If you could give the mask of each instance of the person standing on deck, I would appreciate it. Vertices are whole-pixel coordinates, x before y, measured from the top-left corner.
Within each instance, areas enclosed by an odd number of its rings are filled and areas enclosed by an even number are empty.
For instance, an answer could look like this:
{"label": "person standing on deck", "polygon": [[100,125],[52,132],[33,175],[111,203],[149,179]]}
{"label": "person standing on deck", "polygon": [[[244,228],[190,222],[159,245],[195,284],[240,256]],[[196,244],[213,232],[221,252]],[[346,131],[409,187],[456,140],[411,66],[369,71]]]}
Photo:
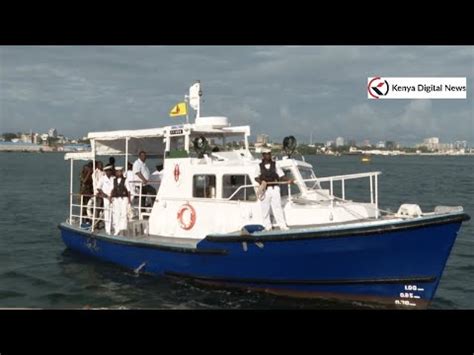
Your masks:
{"label": "person standing on deck", "polygon": [[112,174],[112,165],[107,165],[104,169],[106,175],[101,178],[98,184],[97,188],[100,195],[103,199],[104,205],[104,211],[105,229],[107,234],[111,234],[112,217],[112,213],[111,194],[114,187],[114,181],[115,177]]}
{"label": "person standing on deck", "polygon": [[83,208],[82,213],[83,217],[86,221],[90,221],[87,217],[87,205],[92,196],[94,192],[93,188],[92,171],[92,163],[87,163],[89,164],[84,165],[82,171],[80,175],[80,191],[82,202]]}
{"label": "person standing on deck", "polygon": [[131,197],[132,200],[135,195],[136,195],[135,188],[136,185],[135,185],[134,181],[139,180],[133,172],[133,164],[130,162],[128,162],[127,166],[127,170],[124,176],[125,176],[129,186],[129,190]]}
{"label": "person standing on deck", "polygon": [[[105,172],[103,170],[103,163],[100,161],[96,161],[96,169],[94,172],[92,177],[93,181],[93,192],[96,203],[96,208],[101,208],[103,205],[103,199],[98,195],[98,191],[97,189],[99,182],[103,175],[104,176],[105,176]],[[100,213],[100,209],[96,209],[96,218],[98,217]]]}
{"label": "person standing on deck", "polygon": [[113,189],[111,193],[113,208],[113,221],[114,235],[119,235],[123,231],[127,230],[128,213],[128,209],[131,202],[130,195],[130,187],[126,179],[123,175],[123,167],[116,166],[115,170],[116,172],[116,176],[113,182]]}
{"label": "person standing on deck", "polygon": [[262,207],[262,214],[265,230],[272,230],[272,225],[270,217],[270,209],[277,223],[281,230],[288,230],[283,212],[281,203],[280,186],[277,184],[271,184],[282,181],[286,181],[291,184],[294,180],[285,178],[285,175],[282,169],[276,166],[276,162],[272,160],[270,149],[264,149],[262,152],[262,160],[256,169],[255,174],[255,179],[261,186],[264,190],[263,200],[261,201]]}
{"label": "person standing on deck", "polygon": [[156,189],[149,185],[150,173],[148,168],[145,163],[146,159],[146,155],[145,151],[139,151],[139,158],[134,162],[133,167],[133,172],[136,176],[135,180],[141,180],[142,184],[142,196],[141,200],[142,212],[146,212],[146,209],[142,209],[145,205],[146,201],[146,195],[156,195]]}
{"label": "person standing on deck", "polygon": [[113,157],[109,157],[109,161],[108,165],[110,165],[112,170],[112,175],[116,176],[115,175],[115,158]]}

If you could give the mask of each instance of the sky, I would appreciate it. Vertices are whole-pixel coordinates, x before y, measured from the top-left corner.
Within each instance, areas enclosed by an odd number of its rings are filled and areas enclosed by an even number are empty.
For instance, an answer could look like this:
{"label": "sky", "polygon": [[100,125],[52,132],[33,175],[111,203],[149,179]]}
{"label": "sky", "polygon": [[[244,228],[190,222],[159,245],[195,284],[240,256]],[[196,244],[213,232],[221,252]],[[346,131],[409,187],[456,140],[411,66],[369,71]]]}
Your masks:
{"label": "sky", "polygon": [[[183,119],[171,119],[168,114],[171,107],[181,100],[195,80],[201,80],[203,95],[201,116],[228,116],[233,125],[251,125],[252,136],[266,132],[274,142],[288,135],[293,135],[301,142],[308,142],[312,133],[313,142],[325,142],[340,136],[358,141],[370,139],[373,144],[380,140],[391,140],[408,145],[420,142],[427,137],[438,136],[442,143],[465,140],[474,146],[474,107],[472,81],[474,77],[474,46],[153,46],[0,46],[0,133],[28,131],[43,133],[54,127],[61,134],[71,137],[81,137],[92,131],[151,128],[181,123]],[[368,76],[467,77],[467,100],[368,100],[366,86]]]}

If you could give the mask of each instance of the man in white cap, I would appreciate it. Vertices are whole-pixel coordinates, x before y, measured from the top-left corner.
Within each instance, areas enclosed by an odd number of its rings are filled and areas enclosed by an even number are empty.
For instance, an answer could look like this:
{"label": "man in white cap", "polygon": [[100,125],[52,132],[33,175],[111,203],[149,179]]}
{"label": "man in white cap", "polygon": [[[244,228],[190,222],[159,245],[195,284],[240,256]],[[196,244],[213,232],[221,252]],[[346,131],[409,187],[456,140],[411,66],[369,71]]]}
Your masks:
{"label": "man in white cap", "polygon": [[104,211],[105,229],[107,234],[111,234],[112,213],[111,208],[112,208],[111,203],[111,194],[114,187],[114,181],[115,177],[112,174],[112,165],[108,165],[103,168],[105,175],[101,177],[98,183],[97,188],[99,194],[103,199],[104,205],[103,203]]}
{"label": "man in white cap", "polygon": [[270,217],[270,208],[277,223],[281,230],[288,230],[288,228],[284,216],[281,203],[280,187],[277,183],[281,181],[286,181],[291,184],[294,180],[286,178],[283,170],[279,167],[277,167],[275,161],[272,160],[270,149],[264,148],[262,151],[262,161],[255,170],[255,180],[260,184],[263,191],[263,197],[261,198],[262,206],[262,214],[265,230],[272,230],[272,225]]}
{"label": "man in white cap", "polygon": [[127,230],[128,214],[128,208],[131,202],[130,197],[130,186],[123,175],[123,167],[117,166],[115,169],[116,176],[113,182],[113,189],[111,193],[112,198],[113,210],[113,219],[114,235],[118,235],[123,232]]}

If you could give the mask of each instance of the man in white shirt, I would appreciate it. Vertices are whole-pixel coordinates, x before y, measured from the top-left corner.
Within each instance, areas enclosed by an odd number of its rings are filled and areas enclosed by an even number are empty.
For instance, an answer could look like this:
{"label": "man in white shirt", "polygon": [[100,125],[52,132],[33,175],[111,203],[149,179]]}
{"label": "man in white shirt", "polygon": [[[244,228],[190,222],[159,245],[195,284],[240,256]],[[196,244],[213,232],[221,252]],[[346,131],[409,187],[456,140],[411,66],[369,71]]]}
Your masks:
{"label": "man in white shirt", "polygon": [[128,162],[127,166],[127,170],[125,174],[125,177],[128,184],[129,191],[132,199],[136,195],[135,190],[135,181],[139,179],[138,178],[133,172],[133,164],[129,162]]}
{"label": "man in white shirt", "polygon": [[98,194],[97,188],[100,180],[102,176],[105,176],[105,172],[103,170],[103,163],[100,161],[96,161],[96,168],[92,176],[93,184],[93,190],[94,198],[96,205],[96,219],[100,214],[100,209],[103,205],[103,200]]}
{"label": "man in white shirt", "polygon": [[[156,189],[149,185],[150,173],[148,168],[145,163],[146,159],[146,153],[143,151],[139,151],[139,158],[134,162],[133,167],[133,172],[135,175],[135,180],[141,181],[142,187],[142,193],[141,206],[144,207],[146,202],[146,195],[156,195]],[[146,209],[142,209],[142,212],[146,212]]]}
{"label": "man in white shirt", "polygon": [[105,229],[107,234],[111,234],[112,217],[112,213],[111,194],[114,187],[114,181],[115,177],[112,174],[112,165],[107,165],[104,169],[106,175],[101,177],[98,184],[97,189],[100,195],[103,199],[104,205],[104,211]]}
{"label": "man in white shirt", "polygon": [[114,235],[118,235],[124,231],[126,231],[128,226],[128,208],[131,201],[130,200],[129,185],[123,175],[123,167],[115,167],[116,176],[113,182],[113,189],[111,193],[112,198],[113,212],[113,221]]}
{"label": "man in white shirt", "polygon": [[97,161],[96,164],[96,168],[94,172],[92,177],[93,179],[93,188],[94,194],[97,194],[97,188],[100,178],[105,175],[105,172],[103,170],[103,164],[101,161]]}
{"label": "man in white shirt", "polygon": [[272,183],[283,181],[288,181],[288,183],[294,183],[292,179],[289,180],[285,178],[285,175],[282,169],[276,166],[276,163],[272,160],[270,148],[262,151],[262,162],[257,167],[255,171],[255,179],[261,186],[264,191],[261,199],[262,209],[262,214],[265,230],[272,230],[272,225],[270,217],[270,208],[276,221],[281,230],[288,230],[284,216],[281,203],[280,186]]}
{"label": "man in white shirt", "polygon": [[150,186],[151,185],[158,191],[160,187],[162,179],[163,173],[163,165],[161,164],[156,166],[156,170],[151,174],[149,182],[150,182]]}

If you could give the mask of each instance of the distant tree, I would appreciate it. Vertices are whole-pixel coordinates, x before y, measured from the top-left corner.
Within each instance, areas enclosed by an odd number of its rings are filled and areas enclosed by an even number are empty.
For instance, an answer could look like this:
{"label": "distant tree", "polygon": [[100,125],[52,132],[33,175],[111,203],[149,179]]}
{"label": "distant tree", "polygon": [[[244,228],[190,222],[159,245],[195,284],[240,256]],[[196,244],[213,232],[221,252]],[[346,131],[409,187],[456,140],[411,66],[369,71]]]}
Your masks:
{"label": "distant tree", "polygon": [[11,142],[12,139],[19,138],[19,137],[16,133],[12,133],[8,132],[10,133],[3,133],[2,136],[3,137],[5,141],[10,142]]}
{"label": "distant tree", "polygon": [[344,146],[334,147],[332,147],[332,150],[339,153],[344,153],[349,151],[350,147],[351,146],[345,145]]}
{"label": "distant tree", "polygon": [[47,145],[49,146],[53,146],[57,145],[57,144],[59,140],[60,139],[56,137],[52,137],[50,135],[47,139]]}

